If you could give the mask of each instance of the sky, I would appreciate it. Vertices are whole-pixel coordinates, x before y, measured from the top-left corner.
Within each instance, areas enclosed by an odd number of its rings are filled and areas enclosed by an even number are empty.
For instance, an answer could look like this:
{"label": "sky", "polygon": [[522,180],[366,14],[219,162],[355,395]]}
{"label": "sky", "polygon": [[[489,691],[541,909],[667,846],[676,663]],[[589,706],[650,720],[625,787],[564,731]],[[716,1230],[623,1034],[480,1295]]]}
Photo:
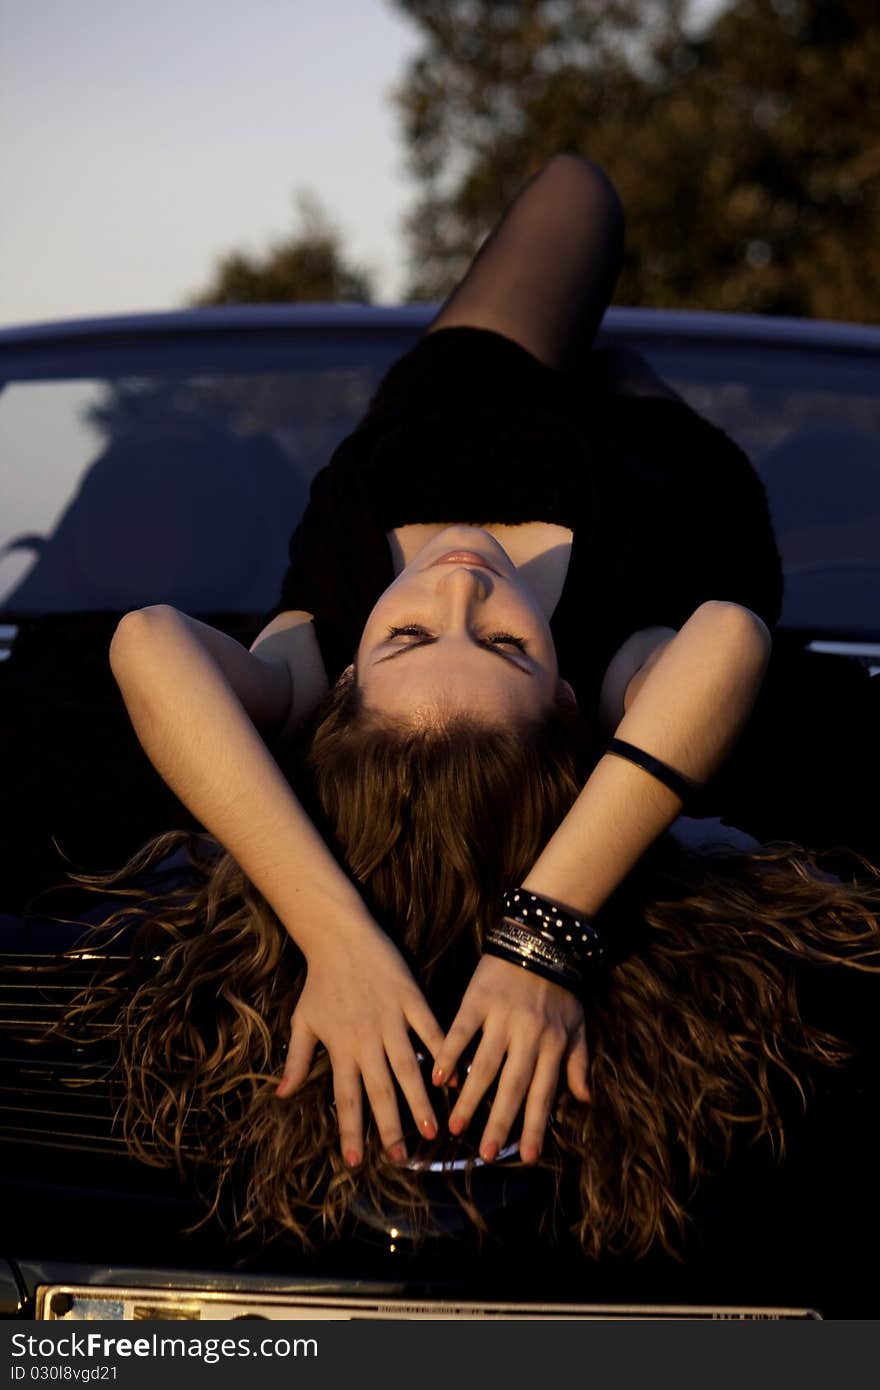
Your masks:
{"label": "sky", "polygon": [[[398,302],[406,280],[402,220],[417,191],[405,168],[406,149],[390,92],[421,45],[419,30],[386,0],[0,0],[0,325],[180,306],[207,283],[218,257],[234,249],[257,255],[297,227],[296,191],[314,190],[339,229],[347,258],[372,272],[377,302]],[[697,10],[717,9],[719,0],[700,0]]]}
{"label": "sky", "polygon": [[314,189],[341,230],[348,257],[374,270],[377,299],[391,303],[403,288],[401,219],[415,191],[405,171],[405,149],[389,94],[419,43],[418,32],[382,0],[73,0],[0,0],[0,325],[107,312],[175,307],[207,281],[216,258],[232,248],[259,253],[296,226],[295,193],[301,186]]}

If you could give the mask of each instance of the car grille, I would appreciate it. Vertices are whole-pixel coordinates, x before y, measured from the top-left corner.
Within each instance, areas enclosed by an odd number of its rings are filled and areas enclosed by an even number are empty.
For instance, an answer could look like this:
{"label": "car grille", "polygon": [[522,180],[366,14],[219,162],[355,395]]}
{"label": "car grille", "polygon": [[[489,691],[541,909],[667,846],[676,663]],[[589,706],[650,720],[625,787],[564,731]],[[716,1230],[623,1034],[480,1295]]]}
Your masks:
{"label": "car grille", "polygon": [[113,1047],[103,1044],[101,1025],[92,1025],[84,1044],[77,1044],[60,1037],[45,1036],[58,1023],[77,991],[117,966],[120,958],[108,955],[79,960],[43,954],[0,955],[0,1140],[1,1144],[122,1155],[126,1148],[114,1122],[116,1106],[108,1076],[115,1059]]}

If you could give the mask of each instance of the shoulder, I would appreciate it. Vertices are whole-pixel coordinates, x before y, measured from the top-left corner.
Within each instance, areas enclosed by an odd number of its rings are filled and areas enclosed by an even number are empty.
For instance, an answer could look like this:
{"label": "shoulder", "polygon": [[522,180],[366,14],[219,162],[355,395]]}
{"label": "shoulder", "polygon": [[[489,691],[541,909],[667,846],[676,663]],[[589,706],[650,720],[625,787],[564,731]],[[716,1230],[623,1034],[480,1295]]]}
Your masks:
{"label": "shoulder", "polygon": [[292,728],[314,710],[328,690],[329,684],[312,614],[302,610],[284,610],[265,625],[248,649],[258,659],[268,664],[286,666],[290,676],[291,699],[285,724],[286,729]]}
{"label": "shoulder", "polygon": [[633,681],[640,673],[644,676],[658,658],[663,649],[676,635],[676,629],[658,625],[638,630],[631,634],[618,648],[607,667],[602,682],[599,699],[599,721],[603,732],[613,732],[622,719],[634,692],[631,688]]}

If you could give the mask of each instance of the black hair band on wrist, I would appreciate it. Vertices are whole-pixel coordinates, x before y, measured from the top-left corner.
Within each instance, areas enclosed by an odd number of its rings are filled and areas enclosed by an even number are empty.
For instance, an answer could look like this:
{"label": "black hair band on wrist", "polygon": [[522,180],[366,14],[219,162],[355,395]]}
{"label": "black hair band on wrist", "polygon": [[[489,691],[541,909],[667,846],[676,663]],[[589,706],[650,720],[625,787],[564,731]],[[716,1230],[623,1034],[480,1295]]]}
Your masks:
{"label": "black hair band on wrist", "polygon": [[685,804],[698,789],[697,785],[659,759],[630,743],[617,738],[611,738],[607,743],[605,751],[629,761],[655,777],[676,794]]}

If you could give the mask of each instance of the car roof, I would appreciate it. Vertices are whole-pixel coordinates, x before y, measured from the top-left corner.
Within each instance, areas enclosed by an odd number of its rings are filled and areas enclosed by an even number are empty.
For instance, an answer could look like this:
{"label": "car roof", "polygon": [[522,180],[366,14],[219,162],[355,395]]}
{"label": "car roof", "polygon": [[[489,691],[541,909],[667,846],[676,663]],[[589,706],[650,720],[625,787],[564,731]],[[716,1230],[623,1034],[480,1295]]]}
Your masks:
{"label": "car roof", "polygon": [[[421,332],[439,311],[439,303],[422,302],[397,306],[313,303],[218,306],[76,318],[12,326],[0,329],[0,348],[114,339],[130,335],[205,334],[253,330],[322,330],[376,332]],[[880,327],[824,320],[676,309],[613,307],[606,312],[600,332],[648,339],[678,337],[717,342],[880,351]]]}

